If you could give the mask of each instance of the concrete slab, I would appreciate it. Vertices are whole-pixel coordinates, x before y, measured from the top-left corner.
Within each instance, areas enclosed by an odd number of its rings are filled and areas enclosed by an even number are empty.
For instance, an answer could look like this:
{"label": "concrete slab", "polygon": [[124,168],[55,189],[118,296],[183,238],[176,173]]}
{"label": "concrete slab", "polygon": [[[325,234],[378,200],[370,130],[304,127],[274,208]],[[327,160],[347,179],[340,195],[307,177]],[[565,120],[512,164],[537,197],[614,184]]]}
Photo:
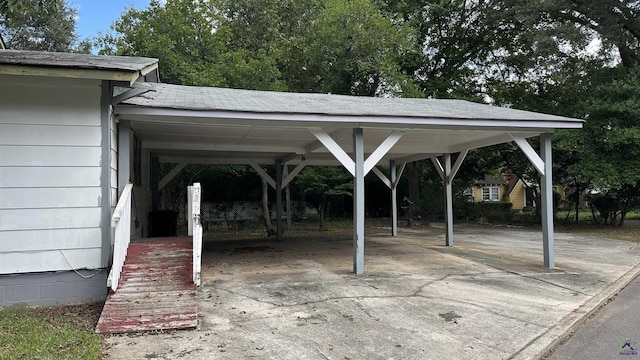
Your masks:
{"label": "concrete slab", "polygon": [[508,228],[456,227],[454,247],[444,247],[444,235],[440,229],[413,230],[401,229],[399,238],[369,231],[365,241],[365,274],[358,277],[352,274],[351,236],[332,236],[308,238],[288,238],[284,240],[208,242],[203,255],[203,285],[198,293],[199,325],[197,330],[134,336],[115,336],[108,339],[111,359],[151,358],[230,359],[458,359],[535,358],[618,288],[640,271],[640,249],[636,243],[564,234],[556,234],[556,269],[550,270],[542,267],[542,237],[539,231]]}

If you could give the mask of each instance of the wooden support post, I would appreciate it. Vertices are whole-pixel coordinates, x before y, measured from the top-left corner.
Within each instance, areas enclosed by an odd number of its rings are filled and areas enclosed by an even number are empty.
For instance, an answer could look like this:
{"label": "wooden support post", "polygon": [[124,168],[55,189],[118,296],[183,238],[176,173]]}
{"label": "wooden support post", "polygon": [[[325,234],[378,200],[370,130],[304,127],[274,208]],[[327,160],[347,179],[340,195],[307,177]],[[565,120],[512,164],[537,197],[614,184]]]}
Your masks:
{"label": "wooden support post", "polygon": [[390,171],[391,193],[391,236],[397,236],[398,232],[398,219],[397,196],[397,173],[396,164],[394,160],[390,160]]}
{"label": "wooden support post", "polygon": [[356,275],[361,275],[364,270],[364,222],[365,218],[364,179],[364,148],[363,129],[354,127],[353,132],[354,172],[354,180],[353,199],[354,203],[353,210],[353,270]]}
{"label": "wooden support post", "polygon": [[453,200],[452,181],[451,154],[447,153],[443,155],[444,161],[444,178],[443,182],[445,191],[445,218],[446,240],[446,246],[453,246]]}
{"label": "wooden support post", "polygon": [[545,267],[551,269],[555,268],[554,243],[554,223],[553,200],[552,169],[552,152],[551,133],[545,133],[540,136],[540,153],[543,163],[544,171],[541,177],[541,205],[542,225],[543,241],[544,263]]}
{"label": "wooden support post", "polygon": [[282,172],[283,164],[279,159],[276,163],[276,224],[276,228],[277,240],[282,240],[283,232],[283,224],[282,220],[283,214],[283,201],[282,192],[283,188],[282,184],[283,176]]}

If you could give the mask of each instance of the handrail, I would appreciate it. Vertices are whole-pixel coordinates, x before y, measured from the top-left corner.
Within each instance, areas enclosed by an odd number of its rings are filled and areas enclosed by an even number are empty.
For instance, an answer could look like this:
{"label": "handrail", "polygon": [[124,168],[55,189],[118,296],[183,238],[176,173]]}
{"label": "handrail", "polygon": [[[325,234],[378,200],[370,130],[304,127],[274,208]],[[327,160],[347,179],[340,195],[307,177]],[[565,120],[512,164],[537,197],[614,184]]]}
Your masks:
{"label": "handrail", "polygon": [[195,183],[188,189],[191,219],[193,239],[193,281],[196,286],[200,286],[201,282],[201,264],[202,242],[203,229],[200,221],[201,189],[200,183]]}
{"label": "handrail", "polygon": [[125,185],[114,210],[111,220],[111,227],[116,230],[112,232],[113,260],[112,266],[107,281],[107,286],[114,291],[117,289],[122,269],[127,253],[131,235],[131,197],[133,184],[129,183]]}

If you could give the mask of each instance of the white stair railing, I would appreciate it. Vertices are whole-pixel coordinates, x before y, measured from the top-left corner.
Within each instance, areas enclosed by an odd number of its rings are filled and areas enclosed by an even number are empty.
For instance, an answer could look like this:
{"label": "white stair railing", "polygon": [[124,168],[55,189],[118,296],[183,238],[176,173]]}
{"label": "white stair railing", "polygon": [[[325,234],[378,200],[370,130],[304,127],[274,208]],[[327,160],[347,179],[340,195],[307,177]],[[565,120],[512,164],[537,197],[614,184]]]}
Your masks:
{"label": "white stair railing", "polygon": [[124,188],[115,208],[111,220],[112,233],[113,259],[113,263],[107,281],[107,286],[115,292],[118,286],[118,284],[127,253],[131,235],[131,195],[134,184],[128,183]]}
{"label": "white stair railing", "polygon": [[188,187],[188,203],[189,227],[189,231],[193,238],[193,281],[196,286],[200,286],[201,282],[201,263],[202,243],[203,229],[200,221],[201,189],[200,183],[194,183],[194,185]]}

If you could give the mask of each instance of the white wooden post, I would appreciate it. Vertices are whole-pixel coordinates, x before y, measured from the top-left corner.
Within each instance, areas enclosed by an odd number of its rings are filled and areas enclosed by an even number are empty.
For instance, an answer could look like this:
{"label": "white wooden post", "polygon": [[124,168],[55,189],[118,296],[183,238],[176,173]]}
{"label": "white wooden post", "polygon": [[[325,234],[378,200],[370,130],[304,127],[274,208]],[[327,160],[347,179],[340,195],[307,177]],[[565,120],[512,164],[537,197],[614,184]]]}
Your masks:
{"label": "white wooden post", "polygon": [[396,164],[394,160],[390,160],[390,173],[391,193],[391,236],[398,236],[398,219],[397,196],[397,173]]}
{"label": "white wooden post", "polygon": [[552,169],[552,157],[551,134],[545,133],[540,136],[540,154],[544,164],[544,171],[541,177],[541,207],[543,242],[544,264],[546,268],[552,269],[555,267],[554,250],[554,223],[553,200]]}
{"label": "white wooden post", "polygon": [[353,221],[354,225],[353,234],[353,272],[357,275],[361,275],[364,270],[364,222],[365,218],[364,179],[364,148],[363,129],[359,128],[354,128],[353,132],[354,172],[354,182],[353,199],[354,203],[353,210]]}
{"label": "white wooden post", "polygon": [[114,249],[113,261],[111,269],[107,279],[107,286],[115,292],[117,289],[121,273],[126,257],[130,240],[131,228],[131,195],[133,184],[129,183],[125,186],[112,216],[111,223],[114,235],[112,242]]}
{"label": "white wooden post", "polygon": [[277,217],[276,226],[276,236],[278,241],[282,240],[283,236],[283,224],[282,220],[283,212],[283,200],[282,196],[283,184],[282,186],[283,180],[283,165],[281,161],[277,159],[276,164],[276,219]]}
{"label": "white wooden post", "polygon": [[200,286],[201,282],[201,263],[202,241],[203,231],[200,220],[201,188],[200,183],[194,183],[192,190],[192,204],[193,232],[193,281],[196,286]]}
{"label": "white wooden post", "polygon": [[193,236],[193,186],[188,186],[187,189],[187,214],[188,228],[187,226],[188,232],[188,236]]}
{"label": "white wooden post", "polygon": [[446,246],[453,246],[453,199],[452,180],[453,180],[451,164],[451,154],[446,153],[443,155],[444,161],[444,174],[445,202],[445,218],[446,240]]}

